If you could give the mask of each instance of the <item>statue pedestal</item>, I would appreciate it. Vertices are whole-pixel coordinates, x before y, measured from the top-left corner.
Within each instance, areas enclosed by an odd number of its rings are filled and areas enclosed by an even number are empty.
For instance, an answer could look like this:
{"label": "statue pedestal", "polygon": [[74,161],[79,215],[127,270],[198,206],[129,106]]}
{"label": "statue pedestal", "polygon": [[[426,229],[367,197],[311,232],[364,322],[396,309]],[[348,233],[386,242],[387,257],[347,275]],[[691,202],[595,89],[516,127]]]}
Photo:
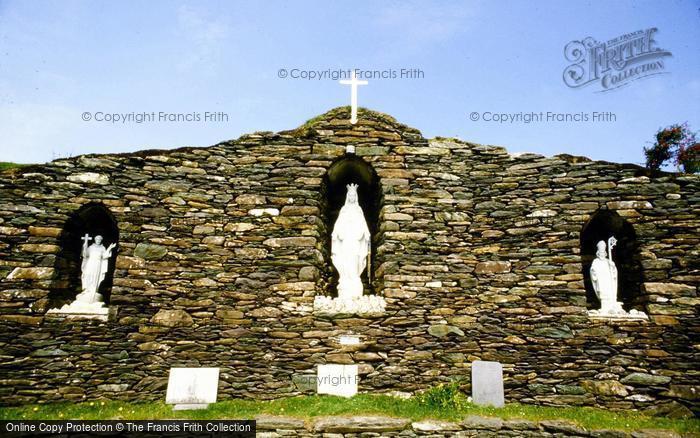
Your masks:
{"label": "statue pedestal", "polygon": [[325,296],[316,296],[314,300],[314,314],[321,316],[355,315],[364,316],[377,316],[382,315],[385,311],[386,303],[382,296],[363,295],[362,296],[347,298],[333,298]]}
{"label": "statue pedestal", "polygon": [[599,310],[591,310],[587,311],[589,318],[593,319],[616,320],[647,320],[649,319],[645,312],[643,312],[633,309],[628,312],[622,309],[617,310],[613,311],[605,311],[601,309]]}
{"label": "statue pedestal", "polygon": [[63,306],[59,309],[57,308],[51,309],[46,312],[47,315],[77,319],[94,319],[104,321],[108,321],[109,313],[109,308],[101,302],[87,304],[82,302],[76,301],[74,302]]}

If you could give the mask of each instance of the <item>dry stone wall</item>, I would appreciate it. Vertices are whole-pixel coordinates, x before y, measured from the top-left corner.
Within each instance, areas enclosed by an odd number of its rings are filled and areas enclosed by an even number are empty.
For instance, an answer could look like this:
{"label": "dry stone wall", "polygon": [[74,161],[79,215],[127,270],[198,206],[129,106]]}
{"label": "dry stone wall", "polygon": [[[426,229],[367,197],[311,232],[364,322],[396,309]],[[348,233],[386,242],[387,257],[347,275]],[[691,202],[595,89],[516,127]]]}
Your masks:
{"label": "dry stone wall", "polygon": [[[170,366],[221,366],[219,397],[274,398],[311,391],[317,363],[360,363],[361,392],[415,391],[452,379],[462,379],[468,392],[471,361],[496,360],[504,364],[506,400],[526,403],[604,406],[685,415],[700,409],[699,290],[700,279],[700,177],[674,174],[650,174],[638,166],[601,162],[570,156],[511,155],[503,148],[441,138],[426,140],[419,132],[377,112],[361,111],[358,125],[350,125],[347,107],[324,114],[293,131],[251,134],[213,147],[78,157],[0,174],[0,392],[4,404],[109,398],[148,400],[163,399]],[[373,289],[387,300],[386,314],[368,319],[345,314],[334,318],[313,315],[313,297],[331,292],[333,280],[328,245],[329,225],[324,183],[328,169],[345,155],[348,144],[373,168],[379,179],[378,223],[373,245]],[[108,209],[119,231],[117,256],[108,296],[111,315],[108,322],[68,319],[45,314],[78,287],[62,252],[71,215],[94,203]],[[591,320],[585,311],[593,307],[584,283],[581,232],[598,211],[609,212],[634,230],[634,257],[641,269],[627,272],[639,286],[628,305],[648,313],[649,321]],[[338,335],[360,334],[361,345],[339,345]]]}
{"label": "dry stone wall", "polygon": [[531,438],[570,437],[639,438],[660,437],[679,438],[683,435],[668,430],[650,429],[642,429],[630,432],[610,429],[599,429],[587,430],[574,423],[560,420],[553,420],[536,422],[518,418],[507,420],[491,417],[469,416],[460,422],[453,422],[429,419],[418,421],[402,418],[374,416],[330,416],[313,418],[307,421],[294,417],[261,415],[256,418],[257,437],[274,438],[287,436],[352,438],[364,436],[397,437],[429,437],[433,438],[454,437],[464,438],[471,437],[508,437]]}

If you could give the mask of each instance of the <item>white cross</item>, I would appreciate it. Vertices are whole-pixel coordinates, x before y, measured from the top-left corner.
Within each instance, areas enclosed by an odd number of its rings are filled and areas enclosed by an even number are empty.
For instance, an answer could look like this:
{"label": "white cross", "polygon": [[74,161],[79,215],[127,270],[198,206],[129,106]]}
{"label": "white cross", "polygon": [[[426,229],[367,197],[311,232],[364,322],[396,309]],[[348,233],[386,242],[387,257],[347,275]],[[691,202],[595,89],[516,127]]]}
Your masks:
{"label": "white cross", "polygon": [[89,236],[90,235],[86,233],[84,237],[83,237],[80,239],[84,241],[84,245],[85,244],[89,243],[87,242],[93,239]]}
{"label": "white cross", "polygon": [[367,81],[363,81],[357,80],[354,68],[351,74],[351,80],[339,80],[340,84],[347,85],[351,85],[351,124],[357,124],[357,90],[358,86],[362,85],[366,85],[369,83]]}

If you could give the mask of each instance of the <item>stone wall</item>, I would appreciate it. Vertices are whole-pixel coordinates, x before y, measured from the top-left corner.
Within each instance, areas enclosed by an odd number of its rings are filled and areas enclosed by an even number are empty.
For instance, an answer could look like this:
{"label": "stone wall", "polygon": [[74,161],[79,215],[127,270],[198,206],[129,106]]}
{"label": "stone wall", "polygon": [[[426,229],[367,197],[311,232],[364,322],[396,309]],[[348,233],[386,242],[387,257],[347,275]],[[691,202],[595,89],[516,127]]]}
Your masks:
{"label": "stone wall", "polygon": [[568,437],[641,438],[679,438],[683,435],[669,430],[651,429],[642,429],[630,432],[610,429],[585,429],[573,423],[559,420],[541,421],[537,422],[516,418],[507,420],[491,417],[469,416],[460,422],[433,420],[412,421],[405,418],[374,416],[356,416],[352,417],[340,416],[317,417],[306,421],[300,418],[268,415],[256,416],[257,436],[261,438],[274,438],[287,436],[352,438],[364,436],[399,437],[410,437],[421,436],[434,438],[453,437],[494,437],[545,438]]}
{"label": "stone wall", "polygon": [[[503,362],[507,401],[647,409],[681,415],[700,410],[700,319],[698,314],[700,275],[700,176],[650,174],[641,168],[563,155],[548,158],[533,154],[510,155],[501,147],[477,145],[452,139],[424,139],[420,132],[379,113],[361,111],[359,124],[350,126],[348,110],[340,107],[290,132],[253,134],[206,148],[78,157],[2,173],[0,177],[0,393],[4,404],[91,399],[102,396],[132,400],[163,399],[170,366],[221,366],[220,398],[239,397],[276,398],[305,391],[304,381],[320,363],[360,363],[360,391],[414,391],[459,377],[469,391],[469,362],[478,359]],[[323,181],[330,166],[344,158],[348,144],[379,176],[378,224],[373,245],[373,287],[387,302],[386,314],[375,318],[314,316],[312,309],[314,295],[331,293],[333,280],[328,245],[329,221]],[[108,322],[63,319],[44,314],[78,287],[63,252],[69,219],[90,203],[105,205],[118,227],[118,254],[108,295],[112,316]],[[633,254],[638,270],[621,271],[633,285],[627,305],[649,313],[649,321],[591,320],[585,312],[594,305],[584,283],[585,261],[581,253],[581,231],[598,211],[607,211],[634,231]],[[361,346],[339,346],[337,336],[350,333],[362,336]]]}

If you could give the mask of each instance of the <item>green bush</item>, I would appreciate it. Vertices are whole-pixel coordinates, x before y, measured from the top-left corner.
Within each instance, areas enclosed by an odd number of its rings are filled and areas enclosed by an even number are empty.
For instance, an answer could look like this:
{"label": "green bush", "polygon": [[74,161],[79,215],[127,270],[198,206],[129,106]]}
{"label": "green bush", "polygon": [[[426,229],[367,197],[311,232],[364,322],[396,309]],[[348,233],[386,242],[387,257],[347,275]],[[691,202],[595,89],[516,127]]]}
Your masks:
{"label": "green bush", "polygon": [[690,130],[687,123],[677,124],[659,130],[656,134],[656,141],[650,148],[644,147],[644,152],[646,160],[646,167],[652,170],[658,170],[670,160],[674,160],[678,170],[688,173],[696,173],[700,172],[700,143],[697,142],[695,133]]}
{"label": "green bush", "polygon": [[420,393],[416,396],[417,400],[420,405],[434,409],[455,409],[459,410],[465,408],[469,403],[469,398],[460,390],[460,382],[456,381],[448,383],[441,383]]}

